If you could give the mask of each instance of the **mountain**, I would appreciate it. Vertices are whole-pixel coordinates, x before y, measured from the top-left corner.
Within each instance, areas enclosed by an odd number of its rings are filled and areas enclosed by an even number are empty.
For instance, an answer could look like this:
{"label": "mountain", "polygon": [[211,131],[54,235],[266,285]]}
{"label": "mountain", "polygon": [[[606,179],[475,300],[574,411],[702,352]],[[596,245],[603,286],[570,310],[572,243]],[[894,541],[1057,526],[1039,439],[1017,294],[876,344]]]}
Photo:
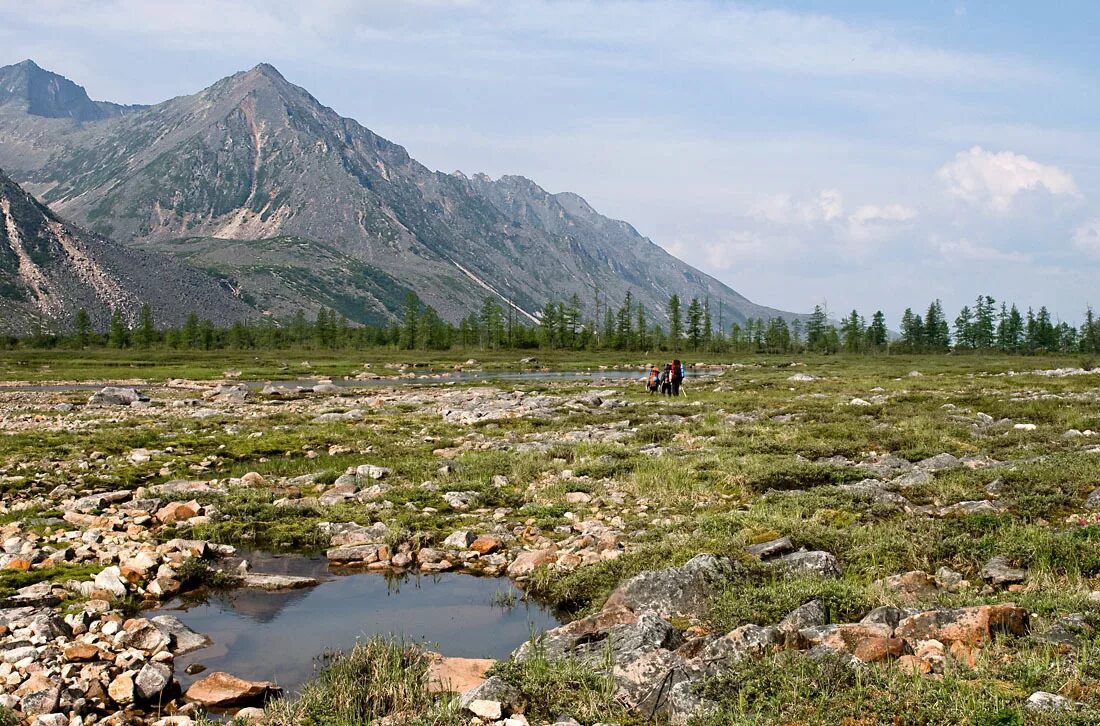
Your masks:
{"label": "mountain", "polygon": [[23,184],[60,213],[131,246],[173,251],[196,265],[229,277],[268,312],[279,315],[324,304],[323,295],[340,300],[339,310],[357,322],[392,319],[409,290],[453,321],[478,308],[486,295],[515,306],[520,316],[534,322],[544,304],[578,294],[590,314],[598,294],[601,306],[618,306],[629,290],[659,322],[670,294],[710,299],[714,312],[721,306],[726,321],[794,315],[756,305],[721,283],[676,259],[625,223],[601,216],[575,193],[551,194],[524,177],[451,174],[432,171],[410,157],[406,150],[327,108],[265,63],[222,80],[196,94],[84,124],[35,116],[25,109],[0,104],[0,158]]}
{"label": "mountain", "polygon": [[28,114],[47,118],[70,119],[80,122],[101,120],[140,110],[142,106],[129,106],[90,100],[84,88],[64,77],[43,69],[30,60],[25,60],[17,64],[0,68],[0,104],[13,103],[23,104]]}
{"label": "mountain", "polygon": [[80,308],[86,309],[95,328],[105,329],[113,310],[123,310],[132,322],[143,303],[148,302],[157,321],[179,325],[190,311],[201,310],[206,317],[223,324],[252,316],[254,312],[235,297],[226,284],[166,256],[127,248],[65,222],[0,171],[0,333],[15,334],[30,332],[41,326],[47,329],[67,329]]}

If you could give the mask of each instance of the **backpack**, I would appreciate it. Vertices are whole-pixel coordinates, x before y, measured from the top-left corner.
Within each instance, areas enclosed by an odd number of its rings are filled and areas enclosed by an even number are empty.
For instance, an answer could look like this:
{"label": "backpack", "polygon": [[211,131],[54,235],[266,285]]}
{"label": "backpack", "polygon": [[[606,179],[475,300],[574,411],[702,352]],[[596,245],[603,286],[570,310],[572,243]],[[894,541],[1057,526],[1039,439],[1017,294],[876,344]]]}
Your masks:
{"label": "backpack", "polygon": [[672,364],[672,377],[678,380],[683,380],[683,367],[681,361],[675,359]]}

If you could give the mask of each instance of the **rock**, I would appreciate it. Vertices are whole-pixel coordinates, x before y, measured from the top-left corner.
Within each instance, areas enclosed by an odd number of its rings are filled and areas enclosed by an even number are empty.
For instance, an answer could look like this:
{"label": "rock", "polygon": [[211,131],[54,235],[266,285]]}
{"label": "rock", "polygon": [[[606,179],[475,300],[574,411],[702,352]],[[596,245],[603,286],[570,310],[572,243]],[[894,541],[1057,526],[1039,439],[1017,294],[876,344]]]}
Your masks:
{"label": "rock", "polygon": [[188,502],[171,502],[166,505],[156,512],[155,516],[158,521],[165,524],[174,523],[187,520],[199,515],[202,506],[193,500]]}
{"label": "rock", "polygon": [[475,716],[484,720],[495,721],[501,719],[503,712],[501,702],[484,699],[476,699],[465,704],[465,709]]}
{"label": "rock", "polygon": [[150,653],[155,653],[161,650],[168,650],[171,642],[170,637],[164,633],[152,621],[141,619],[128,621],[126,629],[119,634],[116,639],[119,646],[135,648]]}
{"label": "rock", "polygon": [[1005,586],[1026,582],[1028,575],[1027,571],[1012,567],[1007,558],[1000,556],[995,556],[986,563],[981,570],[981,575],[984,581],[996,586]]}
{"label": "rock", "polygon": [[586,504],[592,501],[591,495],[585,492],[576,491],[566,493],[564,496],[565,501],[570,504]]}
{"label": "rock", "polygon": [[937,571],[935,577],[937,586],[950,592],[955,592],[965,587],[966,581],[962,574],[945,566],[941,566]]}
{"label": "rock", "polygon": [[30,726],[69,726],[70,721],[67,715],[60,713],[52,713],[37,716]]}
{"label": "rock", "polygon": [[428,690],[432,693],[464,693],[480,686],[486,682],[485,674],[496,661],[489,659],[459,658],[447,657],[431,653],[428,675]]}
{"label": "rock", "polygon": [[926,572],[918,570],[898,575],[893,575],[878,581],[874,583],[884,589],[899,595],[902,601],[911,602],[934,595],[938,589],[936,580]]}
{"label": "rock", "polygon": [[851,406],[864,407],[870,406],[874,405],[870,402],[861,398],[854,398],[849,401],[849,405]]}
{"label": "rock", "polygon": [[733,581],[736,573],[733,563],[730,559],[710,554],[700,554],[679,567],[643,572],[621,584],[608,599],[606,608],[622,607],[637,613],[649,612],[667,618],[680,616],[701,619],[706,616],[710,598]]}
{"label": "rock", "polygon": [[61,692],[61,688],[58,683],[39,674],[35,674],[22,683],[16,691],[14,695],[19,698],[19,708],[24,716],[29,717],[52,713],[58,708]]}
{"label": "rock", "polygon": [[1091,492],[1087,497],[1084,504],[1085,508],[1093,511],[1100,510],[1100,486]]}
{"label": "rock", "polygon": [[170,667],[162,663],[146,662],[139,671],[133,682],[135,692],[138,698],[145,701],[154,701],[167,687],[172,679],[172,671]]}
{"label": "rock", "polygon": [[835,579],[841,577],[841,568],[835,556],[830,553],[822,551],[800,551],[785,555],[773,561],[777,567],[781,568],[790,576],[800,576],[807,575],[816,576],[828,579]]}
{"label": "rock", "polygon": [[217,708],[226,708],[245,705],[262,701],[264,697],[279,690],[273,683],[262,681],[254,682],[241,679],[224,672],[214,672],[191,685],[184,696],[189,700],[202,706]]}
{"label": "rock", "polygon": [[958,458],[948,453],[942,453],[935,456],[922,460],[916,464],[917,468],[927,472],[933,472],[944,471],[961,467],[962,463]]}
{"label": "rock", "polygon": [[966,607],[957,609],[932,610],[913,615],[900,621],[895,631],[895,636],[911,640],[937,640],[944,643],[959,641],[973,646],[990,640],[998,633],[1017,635],[1026,634],[1029,624],[1029,614],[1027,610],[1011,604]]}
{"label": "rock", "polygon": [[478,493],[471,491],[457,492],[451,491],[443,494],[444,501],[452,508],[459,511],[464,511],[475,505],[479,498]]}
{"label": "rock", "polygon": [[387,477],[392,473],[391,469],[373,465],[360,465],[355,470],[356,477],[359,479],[381,480]]}
{"label": "rock", "polygon": [[258,573],[246,573],[239,578],[240,587],[270,591],[298,589],[316,586],[320,583],[316,578],[300,576]]}
{"label": "rock", "polygon": [[115,677],[110,683],[108,687],[108,694],[115,703],[121,705],[129,704],[133,702],[135,694],[135,687],[133,675],[130,671],[124,671]]}
{"label": "rock", "polygon": [[119,598],[125,597],[127,593],[126,585],[121,576],[120,568],[117,566],[112,566],[106,568],[96,575],[94,582],[95,589],[102,590],[109,593],[114,597]]}
{"label": "rock", "polygon": [[556,547],[552,546],[546,549],[536,550],[527,550],[521,551],[509,565],[507,569],[507,576],[514,578],[529,576],[538,567],[549,565],[556,561],[557,553]]}
{"label": "rock", "polygon": [[141,394],[134,388],[125,388],[108,386],[103,388],[91,396],[87,402],[91,405],[97,405],[108,406],[112,405],[123,406],[130,406],[134,403],[139,402],[146,402],[150,400]]}
{"label": "rock", "polygon": [[1038,691],[1031,694],[1027,699],[1024,705],[1025,710],[1032,712],[1051,712],[1083,710],[1088,707],[1084,704],[1053,693]]}
{"label": "rock", "polygon": [[475,541],[476,535],[472,532],[468,530],[460,530],[453,533],[443,540],[443,548],[449,549],[464,550]]}
{"label": "rock", "polygon": [[749,624],[738,628],[708,644],[696,659],[702,663],[703,672],[709,675],[715,675],[735,666],[739,662],[750,657],[761,657],[774,645],[780,643],[780,630],[775,627],[765,627]]}
{"label": "rock", "polygon": [[513,713],[522,711],[524,706],[524,700],[521,692],[498,676],[494,676],[484,680],[475,686],[462,692],[459,701],[459,707],[475,713],[469,706],[476,702],[492,702],[498,704],[504,713]]}
{"label": "rock", "polygon": [[469,549],[482,555],[490,554],[500,549],[503,545],[502,539],[489,535],[482,535],[477,537],[474,541],[469,544]]}
{"label": "rock", "polygon": [[815,381],[818,379],[811,375],[803,373],[797,373],[788,377],[786,381],[795,382],[810,382]]}
{"label": "rock", "polygon": [[813,600],[800,606],[783,618],[777,627],[781,634],[797,633],[804,628],[825,625],[827,621],[827,614],[823,603],[819,600]]}
{"label": "rock", "polygon": [[387,545],[369,544],[331,548],[326,552],[326,556],[330,562],[338,564],[369,564],[380,561],[388,560],[390,555]]}
{"label": "rock", "polygon": [[765,559],[793,552],[795,548],[789,537],[782,537],[780,538],[757,544],[750,545],[745,547],[745,551],[749,554],[760,558]]}
{"label": "rock", "polygon": [[176,617],[169,615],[161,615],[152,617],[150,622],[165,635],[169,637],[171,650],[174,655],[180,655],[206,647],[212,643],[211,639],[207,636],[194,631]]}
{"label": "rock", "polygon": [[253,470],[241,476],[240,480],[242,484],[253,487],[267,487],[267,480],[261,475]]}

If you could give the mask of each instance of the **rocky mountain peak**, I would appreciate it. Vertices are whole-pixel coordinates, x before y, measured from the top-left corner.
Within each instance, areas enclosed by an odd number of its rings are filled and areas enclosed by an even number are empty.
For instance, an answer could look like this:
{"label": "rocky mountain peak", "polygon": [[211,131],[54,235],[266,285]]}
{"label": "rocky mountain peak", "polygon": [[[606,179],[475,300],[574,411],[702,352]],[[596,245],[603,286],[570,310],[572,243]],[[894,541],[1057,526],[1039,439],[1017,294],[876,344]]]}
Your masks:
{"label": "rocky mountain peak", "polygon": [[28,114],[49,118],[72,119],[79,122],[95,121],[124,114],[142,108],[135,106],[122,106],[117,104],[92,100],[83,87],[56,73],[43,69],[32,60],[28,59],[16,64],[0,68],[0,104],[13,103],[22,104]]}

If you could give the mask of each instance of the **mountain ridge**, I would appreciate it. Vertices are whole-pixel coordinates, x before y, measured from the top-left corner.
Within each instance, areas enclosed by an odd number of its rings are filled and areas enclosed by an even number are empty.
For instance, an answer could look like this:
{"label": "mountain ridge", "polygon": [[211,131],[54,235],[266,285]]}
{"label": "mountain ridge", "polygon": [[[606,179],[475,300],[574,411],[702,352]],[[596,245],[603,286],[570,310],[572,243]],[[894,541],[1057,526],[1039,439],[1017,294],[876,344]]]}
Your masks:
{"label": "mountain ridge", "polygon": [[[181,96],[128,114],[72,127],[0,108],[0,160],[18,171],[20,180],[58,211],[128,245],[165,247],[172,239],[227,238],[239,241],[282,237],[313,240],[411,290],[453,322],[477,308],[488,293],[534,321],[544,304],[577,294],[586,304],[596,298],[617,307],[628,290],[649,310],[650,319],[661,319],[669,296],[710,298],[715,308],[723,304],[730,320],[796,315],[754,304],[717,280],[672,257],[628,223],[599,215],[582,197],[571,192],[550,193],[527,177],[438,172],[419,163],[402,147],[328,107],[266,63],[232,75],[191,96]],[[398,314],[388,295],[368,301],[360,319]],[[337,283],[353,289],[353,279]]]}
{"label": "mountain ridge", "polygon": [[190,312],[199,312],[220,325],[254,316],[253,311],[220,282],[167,257],[143,251],[127,249],[65,221],[16,184],[0,168],[0,333],[24,334],[39,328],[56,331],[70,328],[77,310],[84,308],[94,328],[105,329],[112,314],[116,309],[133,323],[142,304],[148,303],[157,321],[179,325]]}

